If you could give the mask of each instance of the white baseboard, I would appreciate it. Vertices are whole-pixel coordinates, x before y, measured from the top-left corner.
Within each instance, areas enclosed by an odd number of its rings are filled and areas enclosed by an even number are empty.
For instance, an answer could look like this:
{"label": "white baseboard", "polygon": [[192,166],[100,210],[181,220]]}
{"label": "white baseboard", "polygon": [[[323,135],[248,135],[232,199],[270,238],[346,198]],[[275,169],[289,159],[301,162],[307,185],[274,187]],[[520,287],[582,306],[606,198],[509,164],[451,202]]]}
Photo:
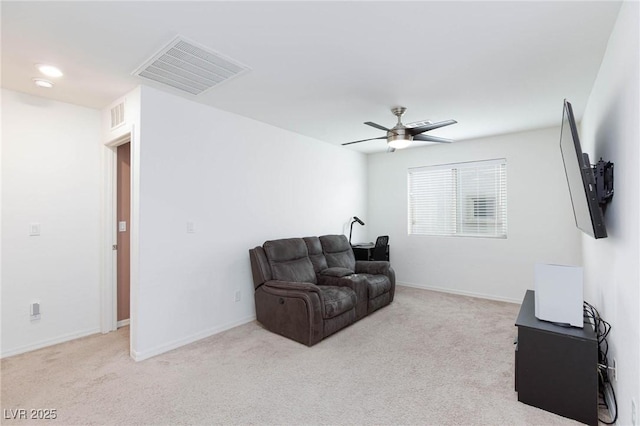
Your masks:
{"label": "white baseboard", "polygon": [[233,328],[250,322],[256,319],[255,314],[242,319],[219,326],[179,339],[173,341],[166,344],[160,345],[154,348],[140,352],[131,350],[131,358],[138,362],[161,354],[211,336]]}
{"label": "white baseboard", "polygon": [[100,333],[100,329],[98,326],[97,328],[80,331],[59,336],[19,347],[3,351],[0,358],[4,358],[28,352],[61,343],[95,334]]}
{"label": "white baseboard", "polygon": [[428,285],[403,282],[398,282],[395,284],[402,286],[422,289],[436,291],[445,293],[454,294],[485,299],[505,302],[518,304],[522,304],[522,299],[514,299],[500,296],[490,295],[486,294],[453,289],[449,288]]}
{"label": "white baseboard", "polygon": [[130,323],[130,319],[126,319],[117,322],[117,328],[122,328],[120,327],[128,326]]}

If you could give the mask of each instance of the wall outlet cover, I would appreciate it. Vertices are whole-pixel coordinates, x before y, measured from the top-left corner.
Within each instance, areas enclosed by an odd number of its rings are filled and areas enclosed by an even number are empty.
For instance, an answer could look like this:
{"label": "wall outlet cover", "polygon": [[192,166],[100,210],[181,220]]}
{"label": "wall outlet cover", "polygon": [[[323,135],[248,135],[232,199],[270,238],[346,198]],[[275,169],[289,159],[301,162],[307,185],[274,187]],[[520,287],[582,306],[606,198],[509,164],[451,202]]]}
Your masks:
{"label": "wall outlet cover", "polygon": [[39,236],[41,232],[41,227],[40,223],[30,223],[29,226],[29,236]]}

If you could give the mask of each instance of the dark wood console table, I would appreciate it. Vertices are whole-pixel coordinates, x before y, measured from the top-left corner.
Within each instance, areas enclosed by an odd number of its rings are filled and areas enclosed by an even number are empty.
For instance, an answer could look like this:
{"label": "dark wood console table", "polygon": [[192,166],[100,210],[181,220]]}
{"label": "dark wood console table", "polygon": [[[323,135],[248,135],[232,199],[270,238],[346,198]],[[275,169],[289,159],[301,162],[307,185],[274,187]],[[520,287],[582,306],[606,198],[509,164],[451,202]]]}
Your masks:
{"label": "dark wood console table", "polygon": [[518,334],[515,355],[515,389],[521,402],[594,426],[598,426],[598,342],[593,327],[589,322],[585,322],[584,328],[562,327],[549,322],[538,320],[535,316],[535,304],[534,291],[527,290],[516,323]]}

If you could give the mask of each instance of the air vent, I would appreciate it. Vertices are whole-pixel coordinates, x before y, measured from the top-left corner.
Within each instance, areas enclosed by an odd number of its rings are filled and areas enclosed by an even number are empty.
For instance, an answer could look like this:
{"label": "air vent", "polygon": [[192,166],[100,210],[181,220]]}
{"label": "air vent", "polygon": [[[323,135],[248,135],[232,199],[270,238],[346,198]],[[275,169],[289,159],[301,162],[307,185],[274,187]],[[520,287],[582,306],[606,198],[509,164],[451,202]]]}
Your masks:
{"label": "air vent", "polygon": [[111,129],[114,129],[124,124],[125,120],[125,106],[124,101],[111,109]]}
{"label": "air vent", "polygon": [[238,76],[250,69],[207,48],[198,45],[179,36],[177,37],[134,72],[133,74],[174,88],[195,95],[199,95],[223,82]]}

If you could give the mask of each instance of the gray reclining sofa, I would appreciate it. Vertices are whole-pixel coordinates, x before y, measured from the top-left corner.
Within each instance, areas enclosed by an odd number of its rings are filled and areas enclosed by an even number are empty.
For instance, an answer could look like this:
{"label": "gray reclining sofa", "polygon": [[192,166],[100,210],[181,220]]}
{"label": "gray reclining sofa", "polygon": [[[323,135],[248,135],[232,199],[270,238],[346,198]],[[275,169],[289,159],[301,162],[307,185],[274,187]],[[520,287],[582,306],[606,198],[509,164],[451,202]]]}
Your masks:
{"label": "gray reclining sofa", "polygon": [[387,261],[356,261],[351,247],[345,235],[327,235],[323,236],[274,240],[249,250],[255,290],[256,319],[267,329],[306,345],[310,346],[393,301],[395,289],[395,272]]}

